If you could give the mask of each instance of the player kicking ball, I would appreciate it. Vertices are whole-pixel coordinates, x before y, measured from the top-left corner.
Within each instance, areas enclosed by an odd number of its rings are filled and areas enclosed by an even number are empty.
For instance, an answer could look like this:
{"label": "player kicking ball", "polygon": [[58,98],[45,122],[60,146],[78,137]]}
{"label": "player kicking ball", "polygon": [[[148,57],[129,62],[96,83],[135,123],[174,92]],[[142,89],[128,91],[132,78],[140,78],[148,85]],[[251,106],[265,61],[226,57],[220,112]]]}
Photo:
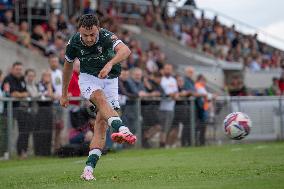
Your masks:
{"label": "player kicking ball", "polygon": [[127,46],[112,33],[100,27],[98,18],[94,15],[90,14],[82,15],[79,21],[79,32],[72,36],[68,43],[66,48],[64,68],[63,69],[63,82],[62,95],[60,102],[63,107],[67,107],[69,103],[67,91],[73,68],[73,62],[77,57],[80,61],[80,70],[79,83],[81,94],[83,97],[91,101],[96,106],[98,110],[95,122],[94,131],[94,136],[90,144],[90,149],[88,158],[81,178],[88,181],[91,180],[95,180],[93,173],[96,165],[102,153],[105,144],[107,127],[111,127],[113,131],[111,137],[114,142],[134,144],[136,142],[136,138],[122,122],[116,110],[119,110],[118,93],[118,76],[120,75],[121,67],[119,63],[127,58],[131,52]]}

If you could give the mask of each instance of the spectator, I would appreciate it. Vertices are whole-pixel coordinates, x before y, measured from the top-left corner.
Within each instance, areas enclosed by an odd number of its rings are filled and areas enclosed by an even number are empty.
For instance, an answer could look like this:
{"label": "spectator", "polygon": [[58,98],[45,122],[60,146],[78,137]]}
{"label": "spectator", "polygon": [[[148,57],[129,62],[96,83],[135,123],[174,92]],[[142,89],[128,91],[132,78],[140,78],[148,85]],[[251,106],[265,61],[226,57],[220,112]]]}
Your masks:
{"label": "spectator", "polygon": [[281,94],[279,87],[279,79],[275,77],[273,78],[272,79],[272,84],[270,88],[268,89],[267,94],[270,96],[274,96],[278,95],[277,96]]}
{"label": "spectator", "polygon": [[52,83],[53,86],[55,91],[54,94],[55,99],[59,99],[61,97],[62,93],[62,72],[60,68],[59,70],[59,60],[57,56],[53,54],[49,56],[49,64],[51,73]]}
{"label": "spectator", "polygon": [[142,80],[143,75],[143,71],[139,68],[133,68],[131,71],[131,77],[128,81],[129,89],[130,90],[129,93],[133,94],[137,97],[144,97],[148,96],[148,93],[147,93]]}
{"label": "spectator", "polygon": [[[35,131],[38,126],[42,120],[39,121],[38,116],[38,107],[36,101],[35,102],[33,98],[32,100],[29,104],[27,111],[26,117],[27,123],[29,126],[30,127],[28,135],[32,133],[31,132]],[[25,77],[27,92],[29,93],[29,97],[34,98],[39,97],[39,93],[38,88],[35,82],[36,75],[35,70],[31,69],[27,69],[25,72]],[[34,146],[37,146],[39,144],[34,144]],[[33,139],[35,137],[34,135]],[[26,132],[28,132],[27,130]],[[35,153],[36,155],[36,152]]]}
{"label": "spectator", "polygon": [[11,23],[13,23],[13,14],[12,10],[6,10],[4,14],[3,20],[0,21],[3,22],[5,26],[7,26]]}
{"label": "spectator", "polygon": [[1,21],[0,24],[0,36],[4,36],[5,32],[5,27],[3,23]]}
{"label": "spectator", "polygon": [[176,79],[173,76],[173,66],[169,64],[166,64],[163,69],[163,76],[161,80],[161,86],[164,91],[167,98],[162,99],[160,103],[160,109],[159,107],[160,113],[160,117],[159,115],[160,120],[160,124],[162,128],[161,142],[160,146],[162,147],[169,144],[168,142],[169,140],[168,136],[167,136],[169,131],[171,128],[174,117],[175,101],[178,96],[178,88]]}
{"label": "spectator", "polygon": [[282,96],[284,93],[284,72],[282,72],[281,76],[278,83],[281,94]]}
{"label": "spectator", "polygon": [[[142,78],[143,74],[142,70],[139,68],[133,68],[131,71],[131,76],[127,81],[125,86],[127,87],[127,94],[133,97],[144,97],[148,96],[148,93],[147,93],[143,84]],[[136,111],[137,101],[134,99],[129,99],[129,100],[125,109],[125,115],[127,115],[127,120],[126,124],[130,129],[132,133],[136,133],[137,129],[137,119],[138,115],[137,114],[138,112]]]}
{"label": "spectator", "polygon": [[[143,146],[147,148],[148,147],[158,147],[160,146],[161,134],[161,126],[159,120],[159,107],[160,101],[147,99],[146,101],[142,101],[142,110],[141,108],[143,119],[143,134],[144,132],[143,139]],[[156,72],[149,77],[144,79],[144,84],[146,88],[147,92],[151,94],[151,96],[163,96],[165,95],[163,90],[160,84],[161,84],[161,80],[162,76],[159,72]]]}
{"label": "spectator", "polygon": [[194,87],[195,83],[193,78],[194,76],[194,68],[190,66],[189,66],[185,68],[184,86],[185,87],[183,87],[185,91],[187,91],[193,93],[195,92],[195,85]]}
{"label": "spectator", "polygon": [[23,70],[23,66],[21,62],[15,62],[12,66],[11,73],[5,77],[4,82],[3,80],[2,88],[6,93],[8,95],[15,98],[19,98],[19,101],[15,101],[13,104],[13,114],[18,122],[19,134],[17,142],[17,151],[18,155],[22,158],[27,158],[28,139],[30,130],[31,130],[31,125],[29,124],[27,108],[29,106],[24,101],[20,101],[29,96],[26,88],[26,84],[24,79]]}
{"label": "spectator", "polygon": [[245,85],[244,84],[243,80],[240,75],[239,77],[237,74],[237,76],[233,76],[233,77],[230,84],[229,84],[228,88],[230,96],[245,96],[249,93],[247,93],[247,89]]}
{"label": "spectator", "polygon": [[212,100],[213,95],[207,91],[206,86],[206,78],[202,75],[198,75],[195,84],[196,91],[199,96],[196,101],[197,118],[196,127],[196,133],[197,145],[205,145],[205,136],[206,132],[207,122],[209,116],[210,100]]}
{"label": "spectator", "polygon": [[54,115],[55,133],[55,142],[54,146],[55,150],[59,149],[61,142],[61,135],[60,137],[63,128],[62,111],[62,110],[59,104],[59,100],[62,94],[62,72],[59,68],[59,61],[58,57],[54,55],[50,55],[49,59],[49,63],[50,67],[52,84],[54,89],[54,95],[53,93],[54,103]]}
{"label": "spectator", "polygon": [[47,54],[45,55],[49,55],[53,54],[59,56],[61,51],[63,51],[65,47],[65,45],[64,36],[62,34],[58,33],[55,37],[54,43],[51,43],[47,48],[45,53]]}
{"label": "spectator", "polygon": [[31,37],[29,31],[28,32],[29,28],[28,23],[26,21],[22,21],[19,28],[19,44],[25,46],[23,47],[32,48],[31,43]]}
{"label": "spectator", "polygon": [[[4,104],[1,100],[0,102],[0,115],[2,115],[4,110]],[[0,71],[0,86],[2,86],[3,78],[3,73],[1,69]],[[0,98],[4,96],[4,93],[2,92],[2,88],[0,88]]]}
{"label": "spectator", "polygon": [[35,70],[31,69],[27,69],[25,72],[25,77],[27,92],[29,93],[29,97],[36,98],[34,97],[39,97],[39,93],[38,88],[35,81],[36,77],[36,73]]}
{"label": "spectator", "polygon": [[[173,125],[169,133],[169,146],[173,148],[180,146],[181,146],[182,132],[186,129],[184,128],[189,128],[190,122],[189,115],[189,105],[187,100],[183,99],[176,101],[175,111],[174,116]],[[177,74],[176,79],[178,87],[179,97],[184,97],[188,96],[187,92],[184,88],[184,79],[182,76],[178,75]],[[190,136],[189,134],[187,141],[189,141],[188,145],[189,143],[190,145]],[[185,142],[183,142],[183,145],[185,145]]]}
{"label": "spectator", "polygon": [[52,83],[51,74],[49,70],[47,70],[42,73],[40,82],[38,84],[38,89],[41,96],[41,101],[38,102],[39,109],[37,119],[40,120],[37,124],[34,130],[34,147],[35,155],[46,156],[50,155],[51,153],[52,130],[53,116],[52,108],[53,104],[52,100],[54,96],[54,89],[52,85]]}
{"label": "spectator", "polygon": [[60,13],[58,17],[57,28],[58,30],[64,32],[62,33],[67,33],[67,27],[68,29],[66,19],[64,14],[62,12],[61,15]]}
{"label": "spectator", "polygon": [[48,39],[46,34],[45,34],[43,29],[41,25],[36,25],[33,29],[33,31],[31,37],[31,38],[39,43],[35,44],[34,43],[35,47],[36,47],[43,52],[45,51],[45,47],[46,47],[48,43]]}

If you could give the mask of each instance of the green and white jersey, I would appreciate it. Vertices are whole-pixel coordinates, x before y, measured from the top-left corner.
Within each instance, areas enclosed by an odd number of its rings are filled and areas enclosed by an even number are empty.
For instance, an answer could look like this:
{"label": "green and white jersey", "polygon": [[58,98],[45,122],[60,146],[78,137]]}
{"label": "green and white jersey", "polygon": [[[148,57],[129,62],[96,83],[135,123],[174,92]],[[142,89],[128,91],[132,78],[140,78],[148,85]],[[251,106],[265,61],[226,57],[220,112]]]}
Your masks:
{"label": "green and white jersey", "polygon": [[[80,60],[80,72],[89,74],[97,77],[99,73],[106,64],[115,56],[114,47],[123,41],[116,39],[111,40],[111,37],[115,34],[105,29],[101,28],[96,42],[93,46],[86,46],[83,42],[81,38],[80,33],[77,33],[71,37],[66,47],[65,58],[67,62],[72,63],[76,57]],[[119,76],[121,71],[121,65],[118,63],[112,67],[112,69],[108,75],[108,78],[115,78]]]}

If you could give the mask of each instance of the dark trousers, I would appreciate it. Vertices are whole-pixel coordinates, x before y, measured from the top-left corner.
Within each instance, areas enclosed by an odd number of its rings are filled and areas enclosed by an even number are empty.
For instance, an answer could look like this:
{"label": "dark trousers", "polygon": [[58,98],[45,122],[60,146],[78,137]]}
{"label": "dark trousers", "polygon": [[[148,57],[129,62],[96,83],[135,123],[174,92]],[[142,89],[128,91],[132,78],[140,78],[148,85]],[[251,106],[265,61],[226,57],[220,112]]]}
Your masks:
{"label": "dark trousers", "polygon": [[18,109],[14,110],[14,114],[16,118],[18,125],[19,134],[17,142],[17,151],[18,155],[21,155],[22,152],[27,152],[29,135],[33,130],[33,127],[35,118],[35,114],[34,114],[30,112],[26,109],[22,108],[16,108]]}
{"label": "dark trousers", "polygon": [[39,109],[37,115],[36,123],[34,126],[34,134],[33,132],[34,140],[34,149],[35,155],[46,156],[50,155],[51,153],[52,133],[52,128],[53,118],[52,111],[52,107],[46,106],[42,107],[39,107]]}

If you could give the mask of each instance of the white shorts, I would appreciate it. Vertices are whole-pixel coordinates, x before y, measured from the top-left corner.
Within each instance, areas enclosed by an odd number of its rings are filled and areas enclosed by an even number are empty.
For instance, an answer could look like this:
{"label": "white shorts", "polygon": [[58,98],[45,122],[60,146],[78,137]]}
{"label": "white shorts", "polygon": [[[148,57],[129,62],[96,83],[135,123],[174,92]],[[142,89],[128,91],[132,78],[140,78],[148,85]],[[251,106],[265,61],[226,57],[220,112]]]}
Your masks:
{"label": "white shorts", "polygon": [[90,100],[90,97],[93,92],[97,90],[102,90],[104,93],[107,99],[107,100],[112,107],[114,109],[118,109],[120,108],[118,98],[119,98],[118,93],[118,78],[110,79],[101,79],[92,75],[85,73],[80,73],[79,78],[79,85],[81,93],[82,96],[87,99]]}

